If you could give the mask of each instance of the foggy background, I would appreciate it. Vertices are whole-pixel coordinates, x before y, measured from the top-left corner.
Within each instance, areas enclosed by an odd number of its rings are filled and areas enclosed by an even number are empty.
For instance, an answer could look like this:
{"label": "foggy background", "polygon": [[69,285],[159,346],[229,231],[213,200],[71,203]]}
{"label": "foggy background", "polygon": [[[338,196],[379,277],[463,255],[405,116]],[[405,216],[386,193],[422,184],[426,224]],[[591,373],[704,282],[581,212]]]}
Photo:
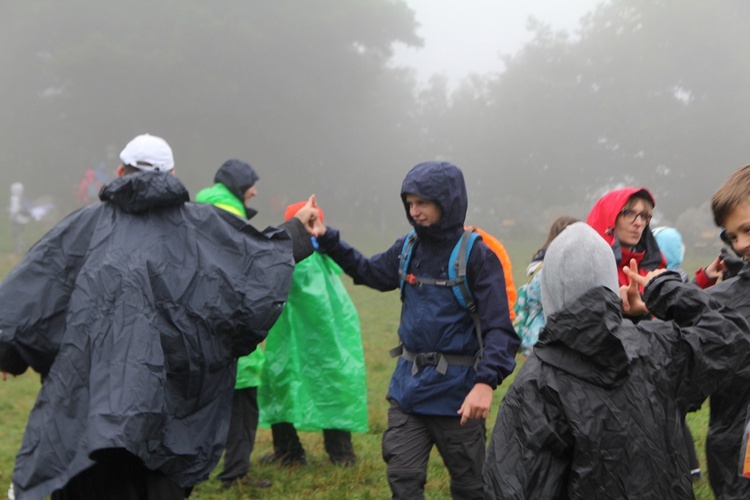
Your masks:
{"label": "foggy background", "polygon": [[[414,164],[428,160],[449,160],[464,170],[471,204],[466,222],[483,227],[511,246],[516,239],[532,239],[541,245],[551,220],[564,213],[584,218],[596,199],[609,189],[625,185],[647,186],[657,198],[654,225],[675,225],[692,248],[719,247],[708,204],[713,192],[735,169],[750,162],[750,35],[750,2],[743,0],[608,0],[583,18],[572,34],[529,19],[530,41],[516,54],[502,58],[504,71],[473,75],[454,86],[442,75],[420,83],[414,69],[393,66],[394,47],[422,45],[414,12],[399,0],[100,1],[8,0],[0,3],[0,198],[6,206],[11,182],[24,182],[28,198],[54,201],[56,220],[83,204],[76,194],[86,168],[114,173],[122,147],[136,135],[147,132],[167,139],[174,151],[177,173],[192,194],[211,184],[218,165],[235,156],[250,163],[259,174],[256,226],[279,223],[286,205],[316,193],[329,225],[341,228],[344,238],[354,243],[376,241],[382,250],[407,228],[399,193],[402,178]],[[2,245],[10,247],[8,231]]]}

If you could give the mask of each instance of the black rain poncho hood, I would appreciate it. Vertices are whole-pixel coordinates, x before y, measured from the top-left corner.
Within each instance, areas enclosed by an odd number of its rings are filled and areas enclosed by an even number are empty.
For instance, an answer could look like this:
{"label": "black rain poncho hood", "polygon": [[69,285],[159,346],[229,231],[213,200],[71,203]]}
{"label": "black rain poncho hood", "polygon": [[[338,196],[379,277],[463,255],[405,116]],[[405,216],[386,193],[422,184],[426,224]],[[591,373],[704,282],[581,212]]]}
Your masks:
{"label": "black rain poncho hood", "polygon": [[0,369],[21,373],[29,365],[44,375],[44,381],[27,426],[13,475],[17,499],[38,498],[64,486],[69,479],[92,465],[91,453],[108,448],[122,448],[139,457],[149,469],[162,471],[182,486],[192,486],[206,479],[221,457],[229,421],[235,374],[235,357],[253,351],[280,314],[289,290],[293,269],[292,242],[286,232],[272,228],[260,233],[244,221],[211,205],[188,203],[188,193],[178,179],[171,174],[139,173],[116,179],[101,190],[102,203],[91,204],[69,216],[43,237],[0,285]]}

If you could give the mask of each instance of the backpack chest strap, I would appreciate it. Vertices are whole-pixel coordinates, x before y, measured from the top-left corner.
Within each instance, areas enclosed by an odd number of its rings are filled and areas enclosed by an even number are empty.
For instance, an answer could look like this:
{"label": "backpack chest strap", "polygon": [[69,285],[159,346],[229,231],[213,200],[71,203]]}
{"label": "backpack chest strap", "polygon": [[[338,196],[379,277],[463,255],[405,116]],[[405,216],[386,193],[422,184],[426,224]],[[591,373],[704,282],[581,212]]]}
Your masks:
{"label": "backpack chest strap", "polygon": [[451,279],[439,279],[423,277],[419,277],[411,273],[407,274],[402,270],[400,268],[399,273],[400,279],[413,286],[430,285],[444,287],[449,287],[460,286],[465,282],[465,278],[463,276]]}

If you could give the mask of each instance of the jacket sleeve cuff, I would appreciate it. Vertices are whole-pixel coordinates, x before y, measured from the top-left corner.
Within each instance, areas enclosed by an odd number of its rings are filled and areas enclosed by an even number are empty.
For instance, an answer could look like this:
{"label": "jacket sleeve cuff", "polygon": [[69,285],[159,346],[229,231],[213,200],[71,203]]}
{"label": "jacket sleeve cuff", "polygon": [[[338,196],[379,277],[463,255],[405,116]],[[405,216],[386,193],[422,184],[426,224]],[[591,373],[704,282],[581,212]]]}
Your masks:
{"label": "jacket sleeve cuff", "polygon": [[294,216],[292,218],[279,225],[280,228],[285,230],[292,240],[293,246],[293,255],[295,263],[299,262],[313,253],[314,249],[310,235],[307,232],[302,222]]}
{"label": "jacket sleeve cuff", "polygon": [[716,284],[717,280],[709,278],[705,272],[705,268],[701,268],[696,271],[695,276],[695,283],[702,289],[708,288]]}
{"label": "jacket sleeve cuff", "polygon": [[498,379],[501,377],[484,378],[480,377],[476,377],[475,379],[475,383],[481,383],[485,384],[489,386],[494,390],[496,390],[498,386],[501,381]]}
{"label": "jacket sleeve cuff", "polygon": [[319,237],[317,239],[319,246],[319,250],[323,253],[327,253],[335,247],[339,243],[340,237],[338,230],[334,229],[328,226],[325,233]]}

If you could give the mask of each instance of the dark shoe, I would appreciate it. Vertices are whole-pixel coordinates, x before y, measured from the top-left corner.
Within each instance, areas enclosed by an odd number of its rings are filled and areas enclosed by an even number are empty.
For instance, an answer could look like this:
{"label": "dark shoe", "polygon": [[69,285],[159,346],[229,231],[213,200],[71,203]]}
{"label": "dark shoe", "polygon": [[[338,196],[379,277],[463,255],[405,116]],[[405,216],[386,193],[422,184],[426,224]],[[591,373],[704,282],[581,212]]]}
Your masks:
{"label": "dark shoe", "polygon": [[691,470],[691,477],[693,482],[695,482],[699,481],[704,478],[701,469],[693,469],[695,470]]}
{"label": "dark shoe", "polygon": [[345,467],[354,467],[357,462],[356,456],[352,455],[351,456],[339,457],[333,458],[335,457],[330,457],[331,462],[335,465]]}
{"label": "dark shoe", "polygon": [[330,459],[333,464],[347,467],[351,467],[355,465],[357,460],[354,451],[350,432],[336,429],[324,429],[323,433],[325,449]]}
{"label": "dark shoe", "polygon": [[278,454],[272,453],[263,456],[259,459],[259,463],[263,465],[278,464],[284,467],[303,466],[307,466],[306,456],[304,455]]}
{"label": "dark shoe", "polygon": [[270,465],[278,462],[279,461],[279,457],[274,453],[271,453],[264,455],[259,458],[258,463],[261,465]]}
{"label": "dark shoe", "polygon": [[251,478],[244,477],[240,478],[236,478],[232,480],[222,481],[221,490],[227,490],[235,486],[240,484],[255,488],[268,488],[272,486],[272,482],[267,479]]}
{"label": "dark shoe", "polygon": [[220,490],[225,491],[223,490],[227,490],[231,488],[239,483],[239,479],[232,479],[234,480],[222,481],[220,488]]}
{"label": "dark shoe", "polygon": [[252,479],[248,479],[241,481],[245,484],[254,488],[270,488],[272,485],[272,481],[267,479],[254,478]]}

